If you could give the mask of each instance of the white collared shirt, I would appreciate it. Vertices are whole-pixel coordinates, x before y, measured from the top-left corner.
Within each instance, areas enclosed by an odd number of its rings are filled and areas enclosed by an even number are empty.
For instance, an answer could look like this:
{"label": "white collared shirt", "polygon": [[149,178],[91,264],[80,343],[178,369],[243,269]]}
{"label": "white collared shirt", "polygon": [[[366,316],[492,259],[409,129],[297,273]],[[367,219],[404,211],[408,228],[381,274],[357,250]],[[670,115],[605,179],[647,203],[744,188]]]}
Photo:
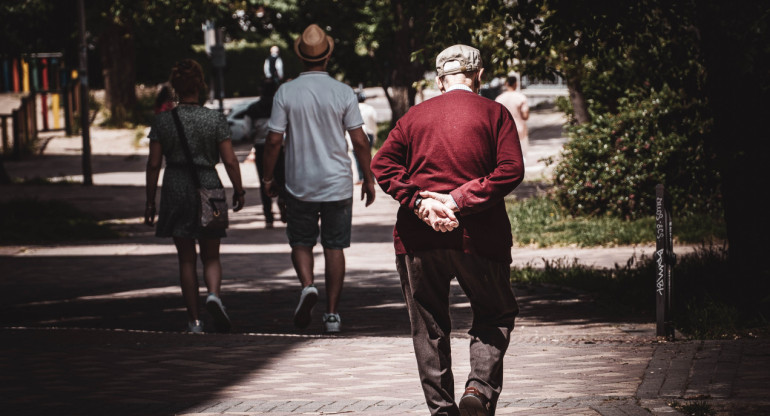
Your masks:
{"label": "white collared shirt", "polygon": [[310,202],[339,201],[353,196],[353,184],[351,164],[344,132],[363,126],[364,122],[359,111],[358,101],[351,87],[336,80],[325,71],[309,71],[301,73],[299,77],[280,86],[276,94],[268,127],[271,132],[285,133],[286,190],[297,199]]}
{"label": "white collared shirt", "polygon": [[449,92],[455,90],[459,90],[457,89],[464,90],[469,92],[473,92],[471,88],[464,84],[455,84],[447,88],[445,92]]}

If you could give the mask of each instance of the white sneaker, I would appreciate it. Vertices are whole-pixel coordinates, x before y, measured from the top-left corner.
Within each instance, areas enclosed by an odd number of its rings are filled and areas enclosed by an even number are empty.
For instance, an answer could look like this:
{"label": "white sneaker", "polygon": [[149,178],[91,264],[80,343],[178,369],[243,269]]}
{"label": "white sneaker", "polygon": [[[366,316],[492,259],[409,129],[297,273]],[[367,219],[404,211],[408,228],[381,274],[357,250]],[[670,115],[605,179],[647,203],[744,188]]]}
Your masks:
{"label": "white sneaker", "polygon": [[188,324],[188,332],[198,334],[203,333],[203,325],[201,321],[199,320],[195,320],[193,321],[189,321]]}
{"label": "white sneaker", "polygon": [[304,329],[310,324],[311,318],[312,310],[317,301],[318,295],[318,290],[312,285],[302,288],[302,290],[299,302],[294,314],[294,325],[298,328]]}
{"label": "white sneaker", "polygon": [[229,332],[231,328],[231,322],[219,297],[213,293],[209,293],[205,304],[208,311],[212,316],[214,320],[215,329],[219,332]]}
{"label": "white sneaker", "polygon": [[338,313],[329,314],[325,313],[323,316],[323,321],[326,333],[336,333],[340,332],[341,328],[341,319]]}

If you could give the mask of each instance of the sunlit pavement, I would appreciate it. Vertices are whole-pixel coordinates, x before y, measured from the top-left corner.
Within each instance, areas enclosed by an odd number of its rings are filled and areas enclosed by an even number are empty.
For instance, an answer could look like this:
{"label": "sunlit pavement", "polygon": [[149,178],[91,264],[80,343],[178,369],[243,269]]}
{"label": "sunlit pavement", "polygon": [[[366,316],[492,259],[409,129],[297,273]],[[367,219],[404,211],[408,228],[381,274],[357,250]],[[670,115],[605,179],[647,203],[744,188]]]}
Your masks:
{"label": "sunlit pavement", "polygon": [[[352,247],[346,250],[347,278],[340,309],[344,329],[340,336],[323,336],[320,319],[324,306],[323,257],[317,248],[315,270],[321,295],[310,328],[301,332],[292,327],[292,314],[298,295],[298,284],[292,268],[283,223],[265,230],[253,164],[242,162],[248,207],[231,217],[232,225],[222,247],[224,274],[222,298],[234,322],[233,334],[185,334],[186,317],[178,286],[176,254],[169,240],[158,239],[141,222],[146,149],[133,147],[133,131],[93,129],[95,186],[0,186],[0,200],[21,196],[63,199],[111,223],[123,236],[114,240],[55,245],[0,246],[0,398],[4,414],[101,415],[311,414],[427,415],[409,337],[409,326],[395,269],[391,234],[397,204],[381,192],[371,208],[355,202]],[[667,402],[705,401],[719,414],[769,414],[770,410],[768,342],[764,339],[659,342],[654,335],[654,324],[629,317],[611,317],[594,307],[588,294],[549,287],[515,287],[522,309],[505,362],[505,382],[496,414],[543,415],[633,415],[676,414]],[[43,156],[5,164],[11,176],[76,178],[81,172],[78,139],[52,135]],[[619,247],[611,249],[513,249],[514,265],[537,264],[545,259],[571,258],[602,268],[624,263],[633,255],[651,254],[652,247]],[[452,289],[454,371],[458,395],[462,391],[468,367],[469,304],[456,284]],[[560,134],[537,138],[534,127],[532,148],[558,153]],[[526,182],[516,193],[538,193],[538,185]],[[237,144],[239,159],[246,160],[248,144]],[[557,126],[544,122],[541,131],[560,131]],[[559,117],[547,112],[541,118],[555,120]],[[204,311],[205,324],[214,327]]]}

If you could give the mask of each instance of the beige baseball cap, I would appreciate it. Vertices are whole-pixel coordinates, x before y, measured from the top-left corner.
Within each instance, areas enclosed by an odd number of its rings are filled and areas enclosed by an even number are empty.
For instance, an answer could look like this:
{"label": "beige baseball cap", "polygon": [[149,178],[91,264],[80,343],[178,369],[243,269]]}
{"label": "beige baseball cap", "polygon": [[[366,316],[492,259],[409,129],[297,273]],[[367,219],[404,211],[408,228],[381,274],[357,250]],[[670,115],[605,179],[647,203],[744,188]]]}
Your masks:
{"label": "beige baseball cap", "polygon": [[438,77],[464,72],[480,70],[483,66],[479,50],[469,46],[461,44],[456,44],[445,49],[436,57],[436,69]]}

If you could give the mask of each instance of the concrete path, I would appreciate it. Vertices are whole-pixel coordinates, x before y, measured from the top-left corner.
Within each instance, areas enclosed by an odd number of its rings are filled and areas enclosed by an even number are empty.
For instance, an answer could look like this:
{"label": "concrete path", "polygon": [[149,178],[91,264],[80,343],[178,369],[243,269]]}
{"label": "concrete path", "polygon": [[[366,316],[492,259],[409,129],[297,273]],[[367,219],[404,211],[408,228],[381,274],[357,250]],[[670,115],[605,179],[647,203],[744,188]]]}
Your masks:
{"label": "concrete path", "polygon": [[[242,163],[247,189],[247,209],[232,215],[232,226],[222,246],[224,273],[222,296],[234,323],[234,334],[184,334],[186,317],[178,286],[176,253],[170,241],[158,239],[141,222],[146,149],[133,148],[133,132],[94,130],[94,187],[86,188],[78,185],[0,186],[0,200],[21,197],[64,199],[110,223],[123,234],[120,239],[57,245],[0,246],[0,397],[4,414],[65,415],[321,415],[344,414],[381,415],[427,415],[412,351],[408,321],[395,268],[391,234],[397,205],[382,192],[373,206],[366,208],[357,200],[354,209],[353,246],[346,251],[347,275],[341,306],[343,333],[337,336],[322,335],[320,317],[324,306],[323,258],[316,248],[316,274],[321,295],[312,326],[301,332],[292,327],[291,317],[299,293],[282,224],[265,230],[253,165]],[[589,295],[552,287],[516,287],[522,309],[505,362],[505,381],[497,415],[619,415],[678,414],[667,403],[704,401],[720,415],[770,414],[770,359],[767,339],[658,342],[653,323],[606,315],[592,304]],[[79,173],[78,138],[53,137],[42,156],[5,165],[14,177],[76,177]],[[651,247],[622,247],[611,249],[513,249],[514,266],[567,257],[602,268],[622,264],[633,254],[651,254]],[[453,352],[456,391],[460,394],[468,369],[469,304],[457,285],[452,286]],[[517,190],[523,196],[539,192],[537,183],[527,183]],[[237,145],[238,156],[244,161],[249,146]]]}

